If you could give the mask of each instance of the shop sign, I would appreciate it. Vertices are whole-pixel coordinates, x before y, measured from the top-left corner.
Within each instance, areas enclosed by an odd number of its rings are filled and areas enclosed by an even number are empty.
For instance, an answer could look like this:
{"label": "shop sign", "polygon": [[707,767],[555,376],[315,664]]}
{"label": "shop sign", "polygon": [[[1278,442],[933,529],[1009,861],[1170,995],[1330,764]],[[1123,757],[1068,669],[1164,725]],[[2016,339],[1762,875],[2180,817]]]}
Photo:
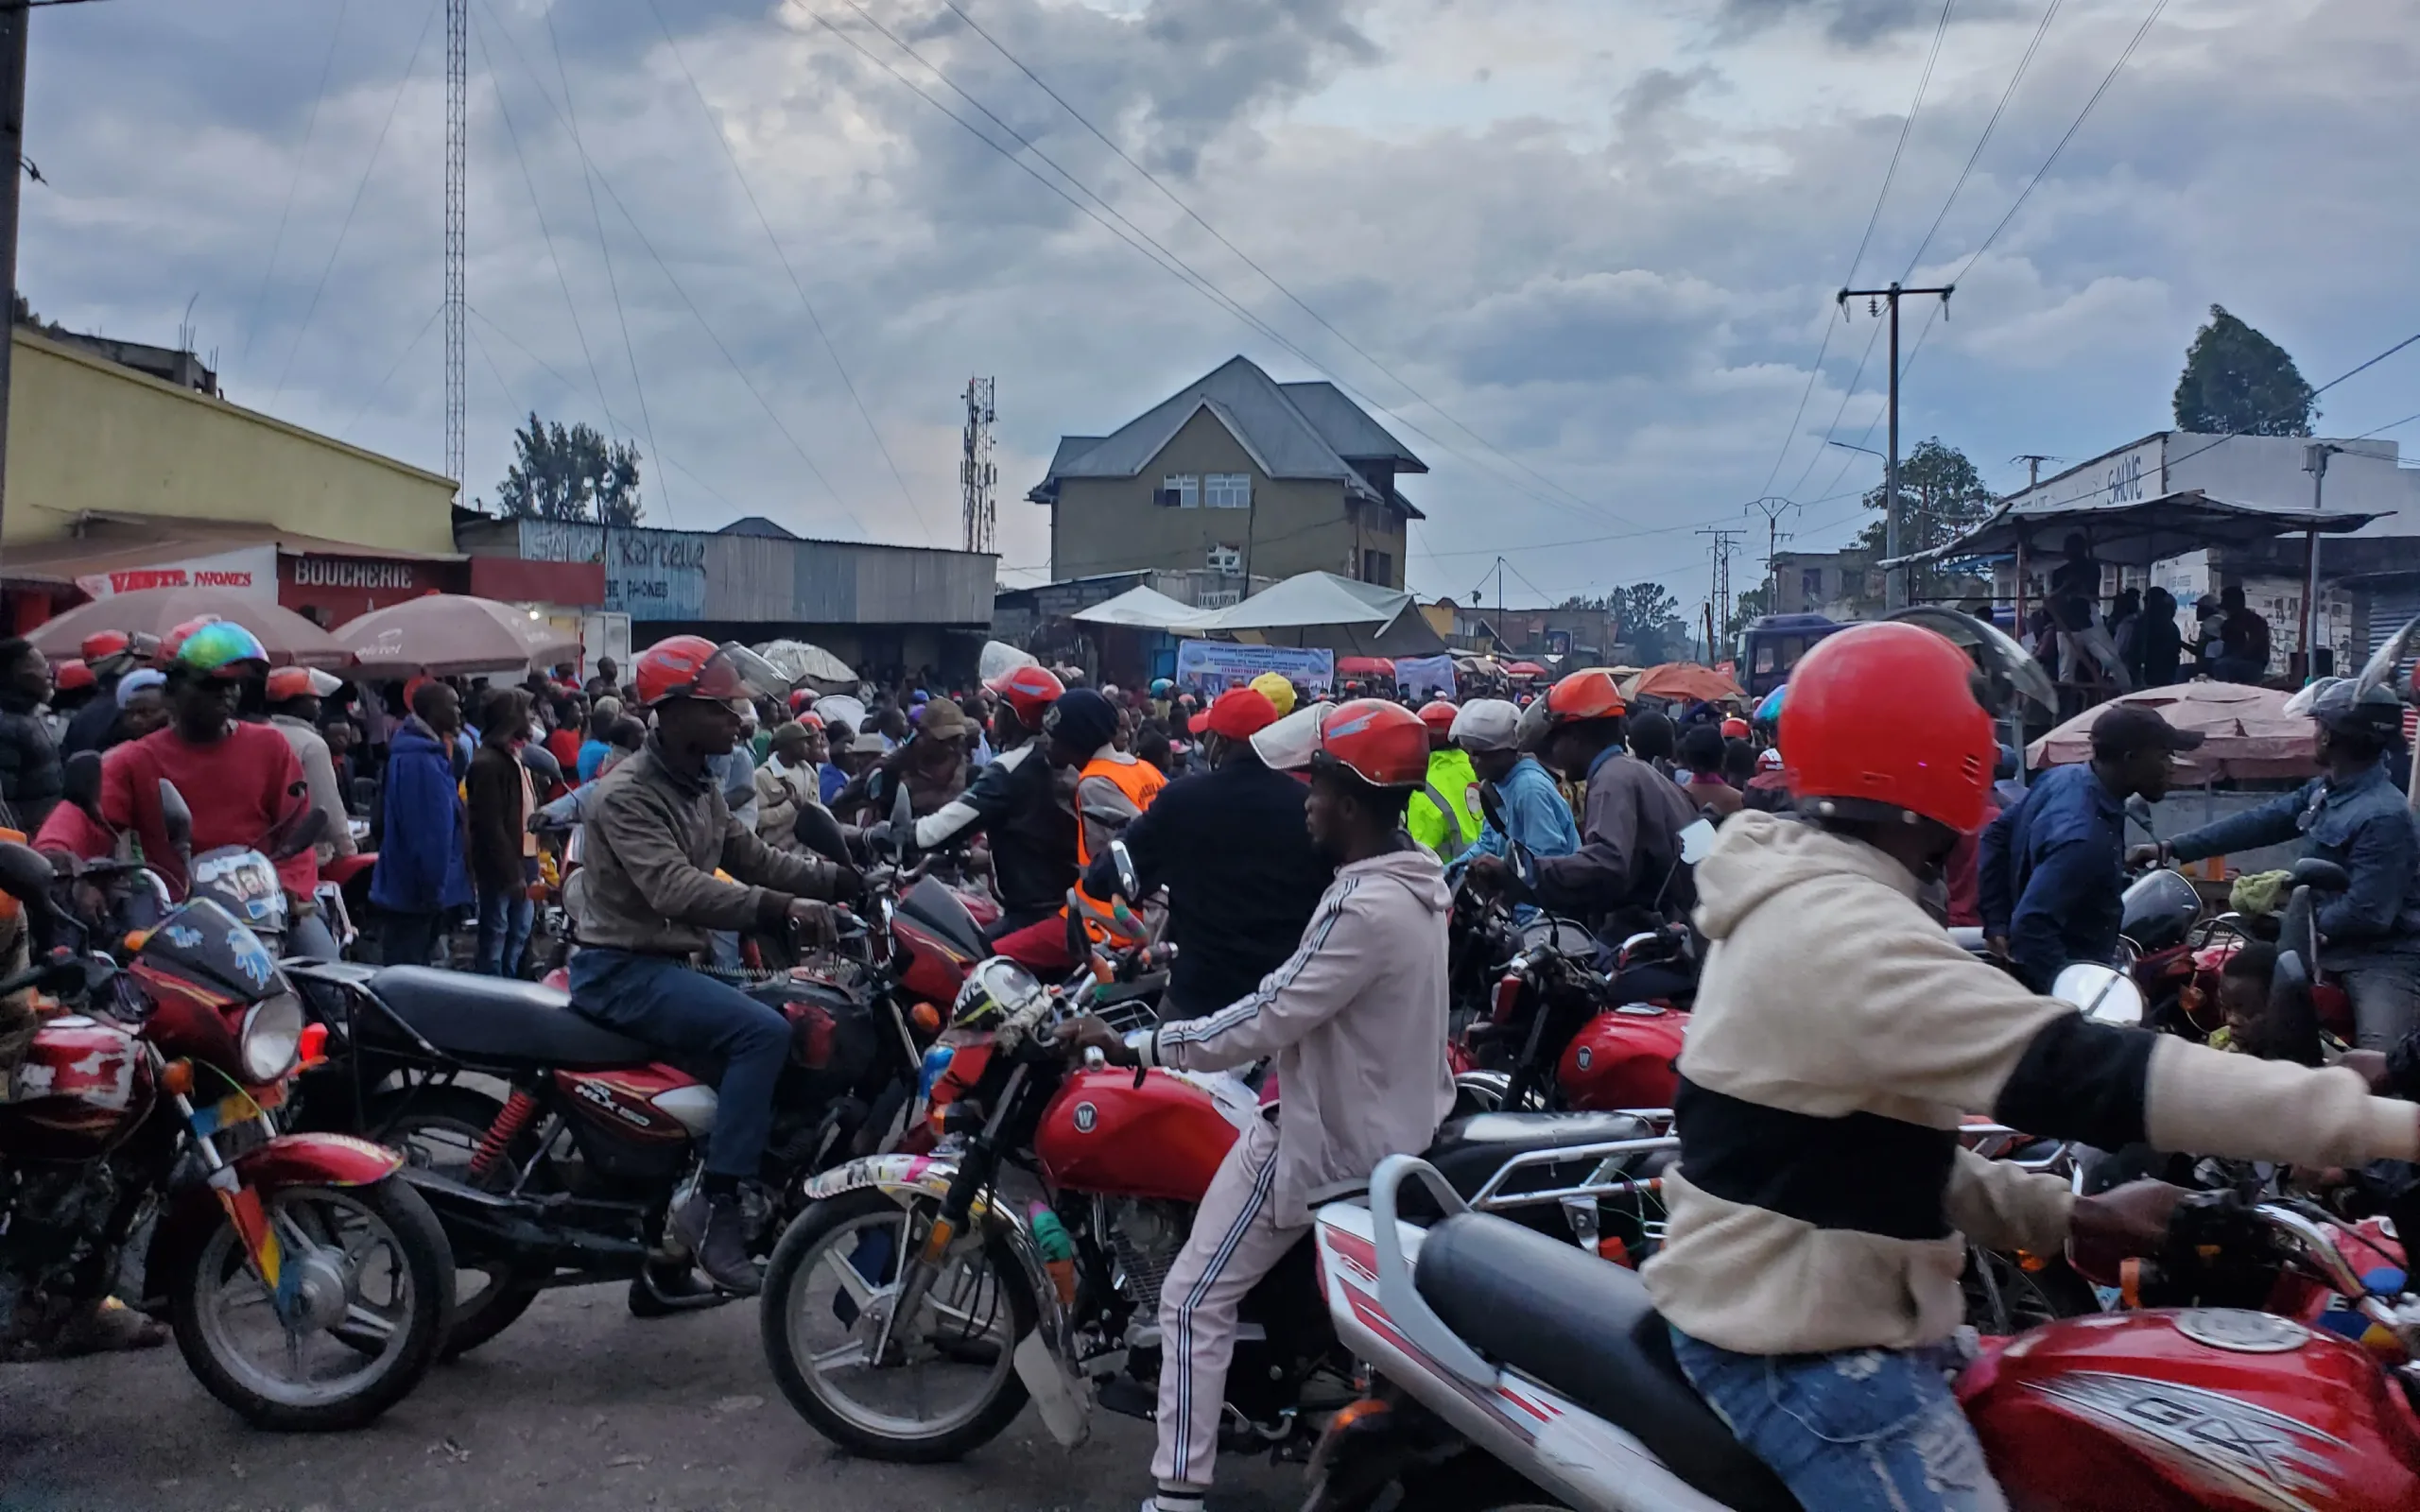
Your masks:
{"label": "shop sign", "polygon": [[326,588],[354,590],[411,590],[416,586],[414,562],[406,560],[300,556],[292,561],[292,583],[299,588]]}
{"label": "shop sign", "polygon": [[520,535],[521,554],[526,559],[568,562],[599,561],[606,569],[603,607],[645,621],[705,618],[707,535],[649,530],[609,528],[581,522],[523,521]]}
{"label": "shop sign", "polygon": [[78,588],[95,599],[146,589],[207,587],[254,594],[273,602],[276,592],[275,548],[263,543],[208,556],[83,576],[77,578]]}

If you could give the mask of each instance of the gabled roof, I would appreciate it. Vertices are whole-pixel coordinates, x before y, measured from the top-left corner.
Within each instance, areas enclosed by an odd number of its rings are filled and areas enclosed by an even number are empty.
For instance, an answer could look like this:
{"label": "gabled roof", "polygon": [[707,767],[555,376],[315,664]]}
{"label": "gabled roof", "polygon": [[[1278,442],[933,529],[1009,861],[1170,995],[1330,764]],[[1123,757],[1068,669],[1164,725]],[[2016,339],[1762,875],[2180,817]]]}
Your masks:
{"label": "gabled roof", "polygon": [[760,515],[752,515],[735,520],[718,529],[716,534],[797,541],[803,539],[790,530]]}
{"label": "gabled roof", "polygon": [[[1333,387],[1322,383],[1279,386],[1253,362],[1238,355],[1105,438],[1063,437],[1046,477],[1027,495],[1032,502],[1052,502],[1063,477],[1132,478],[1148,468],[1184,426],[1206,408],[1236,438],[1265,474],[1272,478],[1334,480],[1354,495],[1379,501],[1379,493],[1348,460],[1386,460],[1401,471],[1426,471],[1425,465]],[[1409,509],[1397,493],[1385,501]]]}
{"label": "gabled roof", "polygon": [[1281,389],[1320,431],[1338,454],[1350,461],[1387,461],[1400,472],[1426,473],[1428,470],[1424,462],[1330,382],[1312,381],[1279,385]]}

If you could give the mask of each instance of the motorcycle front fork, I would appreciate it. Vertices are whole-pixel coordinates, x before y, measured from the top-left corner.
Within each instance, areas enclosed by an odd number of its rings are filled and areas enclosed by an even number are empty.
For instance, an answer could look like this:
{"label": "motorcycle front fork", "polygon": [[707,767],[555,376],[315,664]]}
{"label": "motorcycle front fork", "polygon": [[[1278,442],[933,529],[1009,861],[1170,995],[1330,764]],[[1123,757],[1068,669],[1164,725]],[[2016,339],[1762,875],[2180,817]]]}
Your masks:
{"label": "motorcycle front fork", "polygon": [[873,1358],[878,1362],[889,1362],[894,1334],[903,1317],[913,1316],[926,1297],[955,1242],[966,1232],[976,1202],[990,1183],[996,1163],[1000,1132],[1028,1077],[1029,1068],[1021,1064],[1012,1070],[986,1122],[974,1138],[924,1239],[905,1259],[896,1297],[875,1344]]}
{"label": "motorcycle front fork", "polygon": [[[268,1122],[268,1112],[247,1093],[235,1092],[207,1108],[198,1108],[186,1091],[169,1093],[203,1166],[206,1181],[243,1245],[248,1267],[268,1292],[282,1322],[291,1323],[298,1295],[293,1276],[284,1266],[284,1249],[256,1190],[243,1184],[232,1163],[219,1151],[214,1135],[234,1122],[227,1116],[233,1104],[250,1105],[251,1114]],[[165,1084],[168,1063],[157,1047],[147,1042],[144,1049],[150,1058],[155,1083]]]}

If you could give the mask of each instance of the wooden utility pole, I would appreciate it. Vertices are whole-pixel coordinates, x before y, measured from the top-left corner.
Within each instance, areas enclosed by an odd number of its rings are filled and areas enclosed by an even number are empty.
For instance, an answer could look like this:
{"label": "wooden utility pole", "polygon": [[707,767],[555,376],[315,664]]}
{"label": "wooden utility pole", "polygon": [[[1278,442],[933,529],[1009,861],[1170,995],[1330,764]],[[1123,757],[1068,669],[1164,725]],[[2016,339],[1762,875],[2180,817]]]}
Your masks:
{"label": "wooden utility pole", "polygon": [[27,0],[0,0],[0,159],[5,159],[5,183],[0,185],[0,289],[8,296],[8,337],[0,340],[0,518],[5,518],[8,425],[10,403],[20,190],[25,160],[24,121],[30,5]]}
{"label": "wooden utility pole", "polygon": [[[1904,288],[1895,281],[1885,288],[1861,290],[1841,288],[1837,299],[1845,316],[1847,301],[1856,296],[1888,303],[1889,334],[1888,439],[1886,460],[1886,559],[1894,559],[1902,553],[1902,512],[1898,489],[1900,359],[1900,302],[1905,296],[1940,297],[1945,312],[1954,285],[1927,288]],[[1893,610],[1907,606],[1905,573],[1885,573],[1886,608]]]}

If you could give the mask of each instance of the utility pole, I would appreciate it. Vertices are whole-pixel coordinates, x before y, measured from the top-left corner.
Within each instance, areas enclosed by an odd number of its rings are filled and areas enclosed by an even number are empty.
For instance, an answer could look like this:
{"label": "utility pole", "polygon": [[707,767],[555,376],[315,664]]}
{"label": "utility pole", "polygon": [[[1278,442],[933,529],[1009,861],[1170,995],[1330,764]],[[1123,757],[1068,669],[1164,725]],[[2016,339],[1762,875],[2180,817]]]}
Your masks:
{"label": "utility pole", "polygon": [[1786,538],[1778,530],[1778,520],[1784,513],[1798,510],[1800,507],[1791,501],[1779,496],[1767,496],[1751,502],[1746,507],[1748,513],[1762,513],[1768,522],[1768,551],[1766,558],[1766,612],[1778,612],[1778,572],[1775,560],[1779,541]]}
{"label": "utility pole", "polygon": [[2029,490],[2039,484],[2039,469],[2041,464],[2054,459],[2050,455],[2036,454],[2024,454],[2011,459],[2012,461],[2024,462],[2029,466]]}
{"label": "utility pole", "polygon": [[963,549],[970,552],[989,553],[994,550],[995,522],[996,468],[994,462],[994,378],[970,378],[963,394],[967,418],[962,437],[961,476]]}
{"label": "utility pole", "polygon": [[[2303,651],[2305,662],[2306,686],[2319,676],[2316,652],[2319,619],[2318,601],[2320,587],[2320,537],[2316,519],[2307,536],[2306,588],[2303,622]],[[2307,445],[2305,470],[2313,475],[2312,507],[2315,516],[2324,510],[2324,485],[2329,456],[2342,451],[2342,447],[2323,442]]]}
{"label": "utility pole", "polygon": [[0,508],[5,508],[6,437],[10,400],[20,191],[24,162],[24,122],[30,6],[26,0],[8,0],[0,6],[0,26],[7,30],[0,38],[0,158],[5,158],[5,186],[0,186],[0,290],[7,294],[9,339],[0,339]]}
{"label": "utility pole", "polygon": [[1707,646],[1709,661],[1715,660],[1716,636],[1728,628],[1730,612],[1730,568],[1733,552],[1741,531],[1705,526],[1694,532],[1709,538],[1713,564],[1709,598],[1709,629]]}
{"label": "utility pole", "polygon": [[[1922,288],[1904,288],[1895,281],[1885,288],[1859,290],[1842,287],[1837,298],[1845,318],[1847,301],[1856,296],[1869,299],[1869,313],[1879,313],[1877,301],[1887,301],[1890,326],[1888,431],[1886,464],[1886,559],[1894,559],[1901,554],[1902,510],[1898,489],[1900,357],[1900,304],[1903,297],[1940,297],[1945,313],[1954,285]],[[1886,608],[1895,610],[1907,606],[1905,576],[1891,572],[1885,576]]]}
{"label": "utility pole", "polygon": [[467,90],[467,0],[446,0],[446,153],[444,172],[443,286],[445,429],[445,474],[456,482],[458,503],[466,468],[467,393],[464,312],[466,307]]}

